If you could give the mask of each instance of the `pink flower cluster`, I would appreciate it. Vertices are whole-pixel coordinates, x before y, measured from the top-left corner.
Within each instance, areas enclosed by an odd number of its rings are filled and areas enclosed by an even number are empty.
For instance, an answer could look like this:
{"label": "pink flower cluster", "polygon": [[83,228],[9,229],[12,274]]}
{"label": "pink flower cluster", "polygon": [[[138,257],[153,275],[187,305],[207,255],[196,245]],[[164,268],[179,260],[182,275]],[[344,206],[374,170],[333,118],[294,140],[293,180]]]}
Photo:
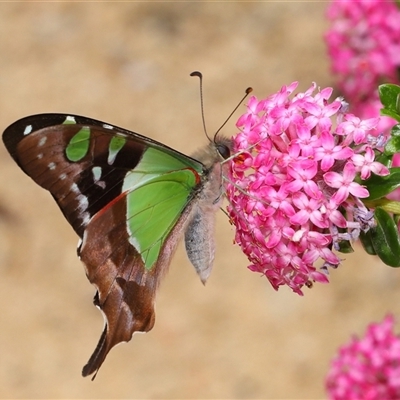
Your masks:
{"label": "pink flower cluster", "polygon": [[394,318],[388,315],[381,324],[371,324],[367,329],[365,336],[360,339],[354,337],[350,343],[340,348],[339,353],[332,362],[326,381],[326,388],[330,399],[339,400],[387,400],[400,398],[400,338],[393,333]]}
{"label": "pink flower cluster", "polygon": [[[288,285],[295,293],[302,294],[301,288],[315,281],[327,282],[328,266],[336,267],[341,261],[332,251],[332,246],[338,250],[341,241],[356,239],[362,229],[367,229],[373,222],[372,214],[359,199],[368,197],[369,191],[355,180],[358,175],[367,180],[372,172],[381,175],[389,174],[387,168],[375,160],[374,148],[378,139],[371,134],[378,123],[378,118],[363,121],[351,114],[344,114],[345,103],[339,98],[328,104],[332,89],[326,88],[314,94],[316,87],[315,83],[305,92],[289,98],[297,86],[295,82],[266,99],[260,100],[253,96],[249,99],[246,113],[240,117],[237,124],[241,131],[234,138],[234,150],[236,154],[230,164],[230,172],[227,182],[228,211],[236,230],[235,239],[251,262],[250,269],[265,275],[276,290],[282,285]],[[317,271],[314,265],[318,260],[322,260],[322,269]]]}
{"label": "pink flower cluster", "polygon": [[[400,83],[399,69],[400,65],[400,9],[394,0],[372,0],[364,1],[342,0],[333,0],[328,8],[327,15],[331,22],[331,26],[325,37],[331,62],[332,70],[337,78],[337,83],[341,93],[351,105],[350,111],[361,118],[370,118],[378,116],[381,106],[378,94],[378,85],[382,83]],[[378,129],[388,131],[394,124],[394,120],[383,116]]]}

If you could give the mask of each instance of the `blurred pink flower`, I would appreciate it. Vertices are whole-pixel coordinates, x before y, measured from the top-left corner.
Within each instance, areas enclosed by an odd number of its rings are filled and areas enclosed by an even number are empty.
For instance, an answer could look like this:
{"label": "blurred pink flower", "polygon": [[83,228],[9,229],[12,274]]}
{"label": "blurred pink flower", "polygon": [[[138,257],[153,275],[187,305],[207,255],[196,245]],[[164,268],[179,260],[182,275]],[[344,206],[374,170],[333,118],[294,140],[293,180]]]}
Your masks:
{"label": "blurred pink flower", "polygon": [[[389,83],[400,84],[400,9],[394,0],[372,0],[364,1],[342,0],[332,0],[327,11],[327,17],[331,22],[331,26],[325,36],[331,63],[331,68],[336,78],[338,88],[350,106],[349,111],[363,120],[378,117],[382,107],[378,93],[378,86],[383,83]],[[390,130],[397,122],[390,117],[382,116],[379,123],[376,127],[376,132],[389,135]],[[400,189],[391,194],[392,199],[400,200]],[[393,166],[400,166],[399,157],[395,157]]]}
{"label": "blurred pink flower", "polygon": [[[341,98],[328,102],[332,89],[328,88],[317,91],[315,83],[304,93],[299,93],[290,100],[290,96],[297,86],[295,82],[268,98],[260,100],[253,96],[248,101],[248,112],[239,118],[237,125],[241,130],[234,138],[234,150],[236,154],[230,165],[230,174],[227,185],[228,211],[236,230],[235,239],[251,262],[250,269],[265,275],[276,290],[282,285],[288,285],[295,293],[302,294],[302,287],[314,281],[328,283],[328,267],[336,267],[341,261],[332,251],[332,247],[338,250],[340,241],[356,239],[365,225],[364,217],[368,212],[359,199],[369,196],[367,189],[354,180],[358,175],[369,176],[371,171],[380,175],[388,174],[387,168],[375,161],[374,144],[374,129],[380,119],[361,120],[350,114],[343,114]],[[318,271],[314,265],[318,260],[322,260],[322,268]]]}
{"label": "blurred pink flower", "polygon": [[359,116],[360,118],[365,119],[377,117],[380,117],[380,121],[376,129],[376,132],[383,133],[388,136],[392,127],[398,123],[395,119],[385,116],[380,116],[380,111],[383,107],[379,98],[378,91],[378,86],[373,91],[370,96],[359,102],[353,101],[350,107],[350,111],[355,115]]}
{"label": "blurred pink flower", "polygon": [[342,93],[350,104],[364,103],[367,99],[371,101],[377,98],[377,88],[380,83],[399,83],[398,69],[400,65],[400,10],[394,1],[388,0],[372,0],[364,1],[342,0],[333,0],[327,11],[327,17],[331,22],[331,26],[325,37],[331,62],[332,70],[337,77],[338,86]]}
{"label": "blurred pink flower", "polygon": [[340,348],[338,353],[331,363],[331,367],[326,379],[326,388],[330,400],[389,400],[400,399],[400,338],[393,333],[394,319],[390,314],[380,323],[369,325],[363,338],[353,337],[350,343]]}

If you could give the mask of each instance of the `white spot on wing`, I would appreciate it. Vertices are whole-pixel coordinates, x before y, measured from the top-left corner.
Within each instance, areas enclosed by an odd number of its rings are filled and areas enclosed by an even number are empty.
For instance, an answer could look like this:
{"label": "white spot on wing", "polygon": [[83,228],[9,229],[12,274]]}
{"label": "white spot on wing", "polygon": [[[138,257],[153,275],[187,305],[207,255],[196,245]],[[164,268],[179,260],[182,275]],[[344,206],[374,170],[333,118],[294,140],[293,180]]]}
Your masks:
{"label": "white spot on wing", "polygon": [[114,129],[114,127],[108,124],[103,124],[103,127],[107,129]]}
{"label": "white spot on wing", "polygon": [[76,123],[76,121],[74,117],[72,116],[67,116],[66,119],[66,121],[73,122],[71,123]]}
{"label": "white spot on wing", "polygon": [[78,207],[77,207],[80,212],[80,217],[82,221],[85,225],[89,222],[90,218],[90,214],[88,212],[84,212],[88,209],[89,204],[88,197],[84,195],[80,192],[79,188],[75,182],[71,186],[71,191],[77,195],[76,199],[78,202]]}
{"label": "white spot on wing", "polygon": [[42,136],[44,137],[41,137],[38,143],[38,146],[42,146],[46,143],[47,139],[47,136]]}
{"label": "white spot on wing", "polygon": [[100,180],[102,173],[102,168],[98,166],[94,166],[92,169],[93,179],[95,184],[105,190],[106,184],[105,182]]}
{"label": "white spot on wing", "polygon": [[98,166],[94,166],[92,169],[93,177],[95,183],[99,181],[101,177],[102,172],[102,168]]}
{"label": "white spot on wing", "polygon": [[[81,242],[80,241],[78,249],[82,250],[86,245],[87,237],[87,231],[85,231],[84,230],[83,235]],[[87,275],[90,272],[87,269],[86,265],[84,263],[84,267],[85,269]],[[79,252],[79,259],[80,257],[80,250]]]}
{"label": "white spot on wing", "polygon": [[77,247],[77,251],[78,257],[81,261],[80,252],[83,241],[80,237],[78,243]]}
{"label": "white spot on wing", "polygon": [[54,162],[50,162],[48,165],[48,167],[50,170],[54,170],[56,168],[56,164]]}
{"label": "white spot on wing", "polygon": [[87,212],[86,212],[81,215],[81,216],[83,224],[86,225],[89,223],[90,219],[90,214]]}
{"label": "white spot on wing", "polygon": [[61,173],[63,174],[60,174],[59,179],[61,180],[65,180],[67,176],[65,173]]}
{"label": "white spot on wing", "polygon": [[[108,164],[111,165],[113,164],[118,154],[121,150],[124,147],[118,147],[113,149],[109,146],[108,152],[109,150],[109,152],[107,160]],[[111,143],[110,144],[111,146]]]}
{"label": "white spot on wing", "polygon": [[32,125],[27,125],[29,126],[26,126],[24,131],[23,134],[26,135],[30,134],[31,133],[33,128],[32,129]]}
{"label": "white spot on wing", "polygon": [[74,193],[80,193],[80,191],[76,183],[73,183],[71,186],[71,191]]}
{"label": "white spot on wing", "polygon": [[108,164],[111,165],[112,165],[115,160],[118,153],[119,152],[113,151],[110,150],[109,153],[107,160]]}
{"label": "white spot on wing", "polygon": [[43,154],[41,153],[40,152],[37,156],[37,157],[39,160],[43,158]]}
{"label": "white spot on wing", "polygon": [[[77,196],[77,199],[79,203],[79,210],[82,211],[87,210],[89,204],[87,196],[80,194],[81,195]],[[87,214],[86,212],[85,214]]]}

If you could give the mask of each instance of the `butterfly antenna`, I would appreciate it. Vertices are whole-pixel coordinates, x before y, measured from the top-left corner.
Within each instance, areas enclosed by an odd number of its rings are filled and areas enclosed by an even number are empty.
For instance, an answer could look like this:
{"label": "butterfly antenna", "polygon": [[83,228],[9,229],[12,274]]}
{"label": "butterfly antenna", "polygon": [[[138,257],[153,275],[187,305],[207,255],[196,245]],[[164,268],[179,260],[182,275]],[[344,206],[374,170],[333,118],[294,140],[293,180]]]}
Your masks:
{"label": "butterfly antenna", "polygon": [[204,111],[203,91],[203,77],[202,73],[198,71],[195,71],[191,73],[190,76],[195,76],[199,77],[200,83],[200,93],[201,109],[201,113],[203,125],[203,128],[206,136],[211,143],[212,141],[212,140],[208,134],[207,131],[205,122]]}
{"label": "butterfly antenna", "polygon": [[237,105],[229,115],[214,135],[214,143],[218,134],[227,123],[232,116],[243,102],[245,99],[253,90],[251,87],[249,87],[245,90],[245,94],[242,98],[238,103]]}

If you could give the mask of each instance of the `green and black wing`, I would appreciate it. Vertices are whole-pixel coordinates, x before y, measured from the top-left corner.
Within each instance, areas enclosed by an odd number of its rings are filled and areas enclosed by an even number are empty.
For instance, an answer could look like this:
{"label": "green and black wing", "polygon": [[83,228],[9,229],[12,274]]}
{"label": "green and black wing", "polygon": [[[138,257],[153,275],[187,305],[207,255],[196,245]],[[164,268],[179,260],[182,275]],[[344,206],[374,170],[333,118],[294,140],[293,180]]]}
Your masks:
{"label": "green and black wing", "polygon": [[167,269],[179,238],[194,201],[202,187],[207,171],[201,163],[157,142],[136,133],[85,117],[63,114],[43,114],[26,117],[14,123],[4,131],[3,140],[10,154],[26,174],[51,193],[68,221],[81,239],[78,253],[85,266],[88,279],[97,289],[94,302],[104,313],[105,326],[98,345],[83,371],[84,376],[96,373],[111,348],[122,341],[129,341],[135,331],[148,331],[153,327],[155,318],[154,309],[155,293],[161,278]]}

